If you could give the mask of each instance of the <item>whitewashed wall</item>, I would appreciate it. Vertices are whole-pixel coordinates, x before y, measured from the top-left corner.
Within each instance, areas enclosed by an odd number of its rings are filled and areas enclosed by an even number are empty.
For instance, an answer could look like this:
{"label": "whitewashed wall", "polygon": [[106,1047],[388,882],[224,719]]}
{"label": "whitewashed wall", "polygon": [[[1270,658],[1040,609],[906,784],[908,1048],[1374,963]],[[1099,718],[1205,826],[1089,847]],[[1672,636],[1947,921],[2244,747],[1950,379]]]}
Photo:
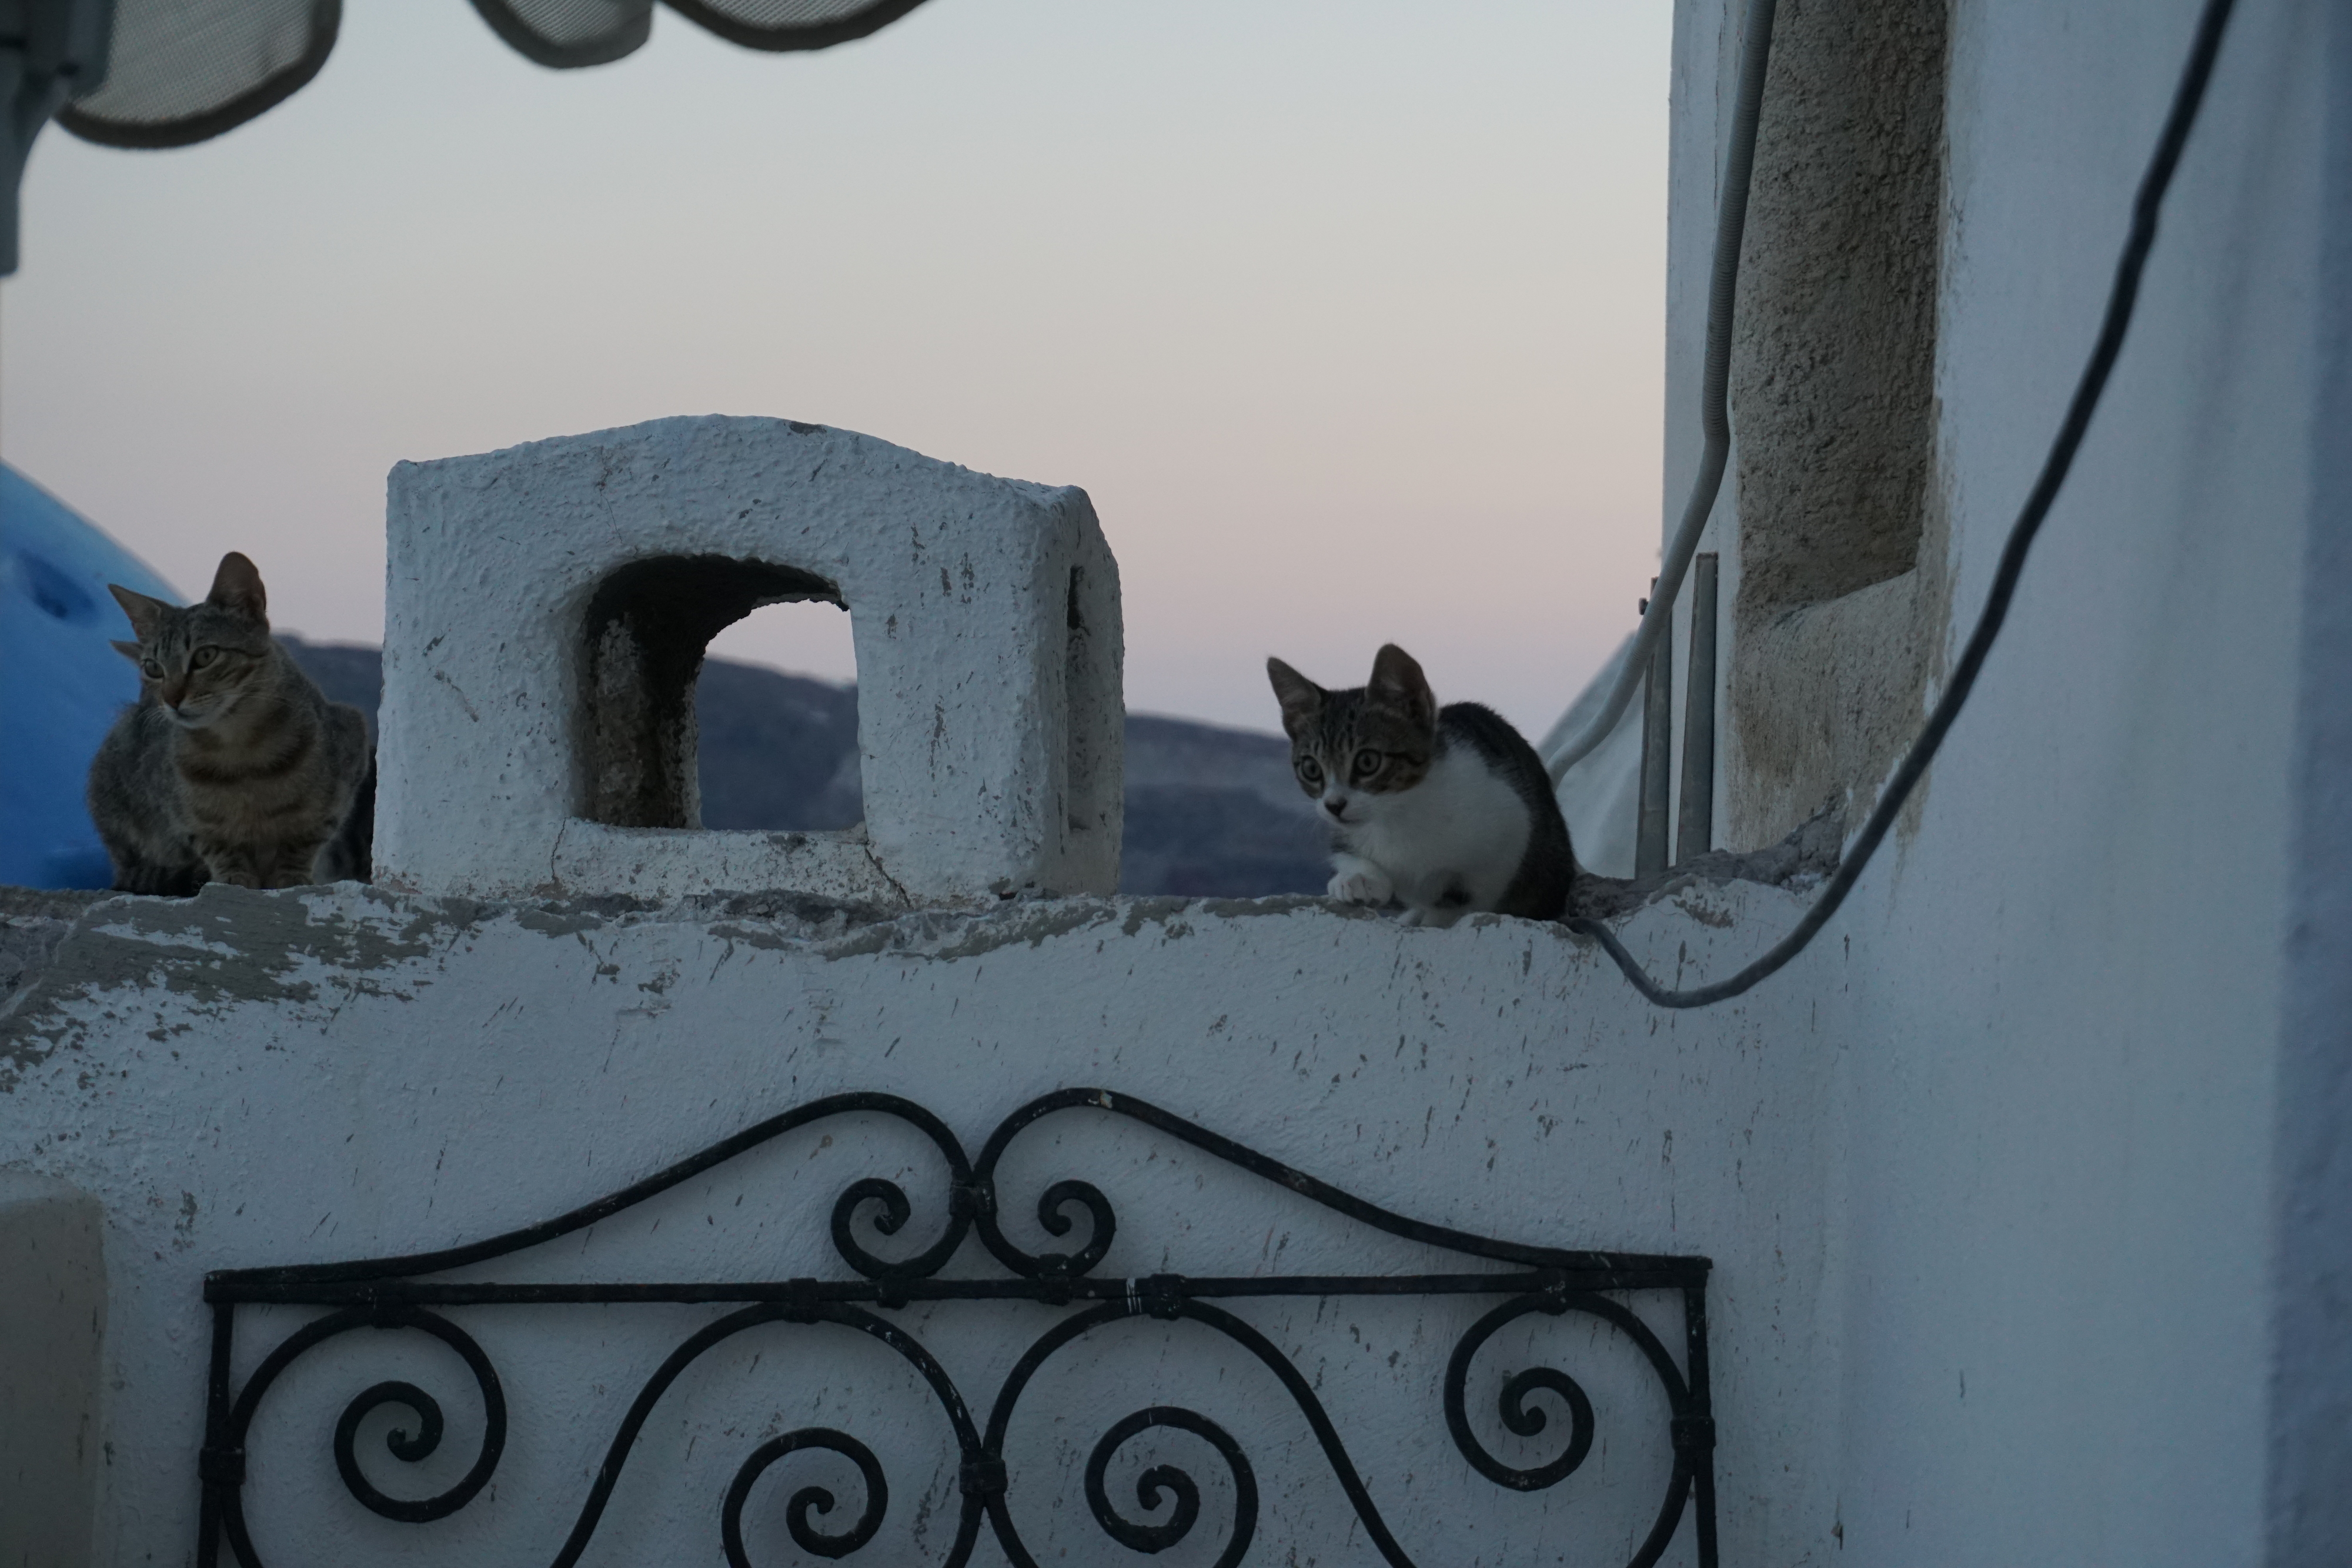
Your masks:
{"label": "whitewashed wall", "polygon": [[[830,931],[775,921],[305,893],[100,905],[0,1017],[0,1166],[68,1181],[103,1204],[109,1287],[98,1561],[184,1563],[194,1532],[208,1270],[423,1248],[542,1218],[814,1093],[878,1087],[931,1104],[970,1145],[1031,1095],[1077,1082],[1135,1092],[1397,1209],[1527,1241],[1711,1254],[1725,1563],[2060,1563],[2136,1567],[2352,1562],[2352,1024],[2347,785],[2352,774],[2352,11],[2317,0],[2242,0],[2116,381],[1986,676],[1906,828],[1814,951],[1746,1000],[1697,1016],[1653,1013],[1593,951],[1556,930],[1493,920],[1432,933],[1303,904],[1043,903]],[[2190,0],[1957,0],[1937,434],[1962,634],[2089,343],[2135,185],[2189,39]],[[1261,1320],[1321,1376],[1374,1492],[1423,1561],[1525,1562],[1561,1530],[1622,1547],[1664,1456],[1633,1436],[1560,1491],[1522,1500],[1472,1479],[1441,1432],[1436,1378],[1465,1312],[1346,1309]],[[713,1491],[761,1431],[817,1416],[872,1436],[905,1500],[879,1550],[922,1561],[954,1482],[923,1406],[848,1352],[801,1357],[780,1330],[772,1361],[667,1421],[592,1563],[715,1550]],[[500,1332],[519,1434],[497,1495],[438,1531],[468,1563],[545,1562],[634,1384],[677,1334],[601,1307],[585,1335],[550,1310]],[[1115,1270],[1422,1263],[1141,1140],[1064,1131],[1025,1173],[1097,1179],[1123,1207]],[[574,1276],[817,1270],[809,1227],[847,1179],[921,1166],[805,1137],[537,1265]],[[1296,1418],[1198,1344],[1152,1342],[1087,1364],[1127,1396],[1195,1402],[1246,1430],[1279,1531],[1318,1563],[1370,1560]],[[1731,19],[1723,0],[1678,0],[1668,492],[1681,495]],[[398,1535],[341,1495],[325,1435],[343,1398],[400,1364],[391,1348],[288,1389],[289,1419],[252,1471],[268,1561],[378,1562]],[[1635,950],[1684,980],[1726,972],[1787,927],[1796,897],[1743,887],[1683,894],[1630,923]],[[1108,1408],[1069,1387],[1031,1441],[1042,1535],[1097,1561],[1105,1552],[1069,1487]],[[1036,1315],[1022,1308],[998,1334],[925,1318],[969,1387],[984,1390]],[[1572,1334],[1558,1358],[1581,1375],[1608,1350]]]}
{"label": "whitewashed wall", "polygon": [[[2130,342],[1975,697],[1928,780],[1916,829],[1899,831],[1826,940],[1845,952],[1829,1077],[1840,1134],[1825,1199],[1832,1239],[1823,1333],[1840,1345],[1838,1453],[1778,1563],[2190,1564],[2352,1562],[2352,1507],[2342,1486],[2352,1421],[2347,1073],[2344,768],[2352,674],[2341,631],[2348,524],[2346,303],[2352,290],[2352,9],[2317,0],[2242,0],[2166,214]],[[1955,0],[1936,436],[1956,581],[1949,648],[1972,625],[2000,547],[2088,354],[2139,179],[2189,46],[2196,0]],[[1677,12],[1666,492],[1678,502],[1697,454],[1696,392],[1719,150],[1736,79],[1737,5],[1681,0]],[[1726,630],[1738,568],[1729,492],[1706,547],[1724,551]]]}
{"label": "whitewashed wall", "polygon": [[[592,915],[574,909],[211,889],[196,902],[111,901],[88,915],[6,1019],[0,1061],[0,1162],[66,1179],[104,1205],[110,1289],[99,1563],[184,1562],[194,1536],[210,1269],[373,1256],[446,1245],[551,1217],[807,1098],[852,1088],[893,1091],[937,1110],[973,1153],[1000,1117],[1039,1092],[1088,1083],[1140,1096],[1383,1205],[1470,1231],[1541,1244],[1711,1255],[1726,1563],[1792,1560],[1832,1446],[1821,1118],[1835,1060],[1810,1015],[1851,967],[1827,948],[1776,996],[1692,1020],[1652,1017],[1597,953],[1553,927],[1488,918],[1433,933],[1307,903],[1060,902],[825,931],[776,920]],[[550,1560],[631,1396],[707,1309],[554,1307],[453,1312],[497,1357],[515,1420],[494,1491],[442,1525],[392,1525],[361,1511],[337,1479],[328,1438],[345,1402],[379,1378],[407,1375],[450,1407],[444,1452],[409,1476],[380,1448],[387,1411],[362,1433],[376,1484],[410,1497],[447,1486],[471,1459],[480,1418],[457,1360],[367,1333],[309,1355],[257,1418],[247,1494],[265,1562],[392,1563],[400,1546],[488,1568]],[[1496,1390],[1539,1349],[1591,1388],[1601,1421],[1593,1460],[1557,1490],[1522,1497],[1475,1477],[1446,1438],[1438,1388],[1453,1344],[1481,1302],[1240,1305],[1319,1385],[1370,1489],[1417,1561],[1492,1563],[1630,1557],[1669,1469],[1664,1406],[1623,1344],[1580,1327],[1545,1327],[1489,1350],[1470,1395],[1479,1431],[1512,1463],[1549,1458],[1556,1437],[1511,1438],[1492,1417]],[[717,1500],[738,1464],[767,1433],[811,1423],[846,1427],[883,1457],[895,1500],[874,1561],[939,1561],[957,1479],[943,1421],[889,1359],[836,1328],[760,1333],[675,1394],[631,1467],[591,1562],[718,1562]],[[1011,1494],[1033,1541],[1091,1562],[1115,1559],[1076,1493],[1084,1458],[1110,1420],[1155,1400],[1197,1406],[1243,1439],[1260,1477],[1265,1554],[1333,1564],[1376,1560],[1287,1398],[1203,1333],[1142,1323],[1024,1401]],[[470,1271],[507,1279],[850,1277],[824,1241],[824,1215],[848,1181],[874,1174],[906,1183],[918,1239],[937,1233],[943,1178],[903,1133],[836,1124],[813,1129],[534,1259]],[[1171,1145],[1071,1117],[1033,1130],[1001,1185],[1011,1233],[1039,1247],[1033,1196],[1062,1176],[1097,1181],[1121,1214],[1108,1275],[1457,1268],[1363,1232]],[[1796,913],[1789,894],[1737,884],[1688,890],[1637,922],[1638,944],[1658,964],[1724,965]],[[1049,1320],[1043,1308],[941,1308],[904,1317],[949,1363],[981,1415],[1010,1361]],[[1187,1562],[1210,1560],[1225,1521],[1213,1489]],[[244,1312],[239,1379],[266,1345],[251,1330],[302,1314]],[[1667,1296],[1641,1308],[1679,1355],[1678,1303]],[[756,1561],[794,1561],[774,1519]],[[1002,1278],[974,1242],[954,1267]],[[1206,1448],[1161,1453],[1211,1474]],[[1687,1527],[1667,1562],[1694,1562]]]}

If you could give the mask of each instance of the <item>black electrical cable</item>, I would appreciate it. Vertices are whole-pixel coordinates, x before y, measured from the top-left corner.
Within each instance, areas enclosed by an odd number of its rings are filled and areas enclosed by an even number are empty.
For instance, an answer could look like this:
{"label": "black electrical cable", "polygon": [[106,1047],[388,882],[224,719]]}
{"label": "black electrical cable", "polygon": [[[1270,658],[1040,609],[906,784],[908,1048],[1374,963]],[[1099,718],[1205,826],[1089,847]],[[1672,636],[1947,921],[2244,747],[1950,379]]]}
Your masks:
{"label": "black electrical cable", "polygon": [[2029,551],[2069,471],[2121,349],[2136,305],[2142,271],[2156,237],[2158,212],[2206,91],[2234,0],[2208,0],[2165,126],[2136,198],[2131,229],[2119,261],[2099,336],[2042,469],[2008,537],[1984,607],[1944,693],[1917,738],[1896,769],[1844,861],[1813,905],[1787,937],[1737,974],[1721,981],[1681,990],[1659,986],[1607,927],[1589,918],[1570,918],[1569,928],[1597,939],[1643,996],[1660,1008],[1683,1009],[1705,1006],[1742,994],[1801,952],[1841,906],[1927,768],[1963,706],[2005,619]]}

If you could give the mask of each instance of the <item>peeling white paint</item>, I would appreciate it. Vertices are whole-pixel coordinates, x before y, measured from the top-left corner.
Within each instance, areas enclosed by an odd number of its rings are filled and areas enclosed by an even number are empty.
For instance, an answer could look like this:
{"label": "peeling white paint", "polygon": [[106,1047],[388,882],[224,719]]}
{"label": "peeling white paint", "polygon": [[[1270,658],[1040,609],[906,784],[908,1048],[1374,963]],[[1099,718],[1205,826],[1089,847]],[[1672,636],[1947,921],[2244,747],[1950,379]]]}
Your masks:
{"label": "peeling white paint", "polygon": [[[1711,1254],[1725,1495],[1779,1495],[1824,1408],[1815,1346],[1822,1236],[1816,1138],[1822,1052],[1772,1004],[1659,1025],[1597,952],[1552,926],[1480,916],[1450,932],[1422,932],[1318,902],[1052,901],[877,921],[691,910],[628,914],[341,892],[268,894],[214,888],[190,904],[121,900],[94,909],[9,1016],[0,1044],[0,1158],[78,1183],[105,1205],[112,1298],[101,1563],[180,1555],[193,1538],[208,1269],[377,1255],[446,1245],[561,1213],[790,1105],[845,1089],[891,1091],[937,1110],[972,1153],[1001,1117],[1039,1092],[1085,1083],[1142,1098],[1412,1217],[1534,1244]],[[1584,1381],[1603,1423],[1595,1460],[1553,1492],[1507,1495],[1468,1470],[1445,1436],[1439,1382],[1454,1342],[1482,1304],[1349,1301],[1231,1304],[1297,1357],[1402,1538],[1422,1560],[1519,1563],[1549,1542],[1638,1540],[1667,1473],[1664,1410],[1628,1344],[1540,1316],[1482,1356],[1471,1400],[1483,1435],[1516,1463],[1550,1457],[1552,1437],[1512,1438],[1491,1416],[1502,1379],[1539,1359]],[[929,1396],[846,1330],[772,1330],[676,1393],[613,1509],[612,1562],[715,1547],[716,1496],[760,1437],[803,1424],[844,1426],[887,1458],[894,1497],[887,1543],[915,1558],[918,1503],[953,1515],[955,1469]],[[1246,1441],[1265,1494],[1264,1539],[1352,1563],[1365,1543],[1287,1396],[1203,1330],[1138,1322],[1076,1353],[1024,1402],[1013,1489],[1034,1541],[1094,1556],[1104,1543],[1072,1488],[1108,1421],[1156,1398],[1200,1406]],[[1041,1248],[1034,1196],[1066,1176],[1101,1185],[1120,1218],[1108,1274],[1439,1268],[1439,1255],[1382,1239],[1163,1138],[1069,1113],[1024,1134],[1000,1180],[1013,1236]],[[901,1128],[849,1124],[813,1129],[620,1219],[478,1278],[846,1277],[824,1229],[833,1199],[857,1176],[900,1180],[916,1206],[908,1242],[937,1233],[944,1173]],[[496,1497],[431,1530],[435,1554],[488,1567],[546,1561],[635,1388],[695,1314],[595,1308],[461,1314],[496,1355],[517,1420]],[[380,1378],[408,1375],[450,1406],[449,1458],[410,1468],[368,1448],[377,1484],[415,1496],[469,1461],[471,1395],[454,1358],[392,1334],[312,1354],[252,1456],[251,1505],[270,1561],[304,1561],[322,1540],[383,1547],[426,1539],[363,1513],[341,1489],[325,1437],[344,1402]],[[1703,895],[1731,929],[1662,906],[1634,920],[1632,938],[1654,962],[1732,963],[1799,907],[1789,894],[1738,883]],[[902,1313],[981,1406],[1050,1313],[981,1308]],[[1776,1536],[1769,1512],[1726,1510],[1727,1542],[1753,1561]],[[1643,1315],[1678,1348],[1678,1302],[1647,1297]],[[1208,1477],[1214,1455],[1175,1439],[1159,1453]],[[1002,1277],[974,1241],[951,1268]],[[1202,1529],[1223,1529],[1212,1487]]]}

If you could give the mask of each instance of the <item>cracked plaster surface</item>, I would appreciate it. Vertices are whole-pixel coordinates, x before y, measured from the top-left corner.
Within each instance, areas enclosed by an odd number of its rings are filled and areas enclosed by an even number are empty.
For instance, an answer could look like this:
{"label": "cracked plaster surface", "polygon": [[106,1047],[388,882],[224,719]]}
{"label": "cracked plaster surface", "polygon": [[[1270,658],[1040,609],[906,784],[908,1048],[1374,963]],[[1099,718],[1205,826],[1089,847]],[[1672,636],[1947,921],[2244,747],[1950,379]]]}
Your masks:
{"label": "cracked plaster surface", "polygon": [[[1696,1020],[1654,1015],[1591,945],[1557,926],[1483,915],[1438,932],[1309,898],[1009,900],[993,910],[899,912],[790,892],[534,902],[414,897],[349,885],[268,894],[215,887],[187,902],[107,896],[10,909],[0,934],[35,927],[49,954],[0,1007],[0,1164],[71,1183],[104,1206],[110,1287],[109,1369],[116,1458],[102,1506],[114,1560],[178,1551],[192,1527],[179,1469],[200,1417],[201,1278],[206,1270],[398,1253],[496,1233],[594,1198],[779,1110],[852,1088],[903,1095],[935,1110],[970,1149],[1015,1104],[1061,1087],[1093,1086],[1154,1103],[1381,1204],[1436,1223],[1538,1243],[1706,1253],[1726,1270],[1717,1384],[1761,1411],[1804,1402],[1798,1367],[1769,1348],[1810,1322],[1817,1207],[1809,1176],[1818,1056],[1769,1002]],[[1009,1177],[1027,1192],[1076,1171],[1118,1197],[1118,1272],[1370,1268],[1386,1252],[1165,1147],[1076,1123],[1041,1130]],[[685,1189],[646,1227],[601,1227],[589,1251],[516,1263],[524,1277],[574,1277],[580,1268],[837,1274],[819,1218],[850,1176],[904,1182],[920,1225],[936,1222],[932,1175],[906,1151],[866,1166],[848,1126],[803,1141],[772,1177],[809,1165],[815,1184],[737,1208],[732,1176]],[[1792,917],[1796,900],[1758,882],[1686,879],[1626,920],[1627,937],[1655,968],[1731,965]],[[1335,1385],[1420,1398],[1433,1345],[1459,1331],[1450,1308],[1391,1321],[1374,1311],[1268,1320],[1285,1336],[1340,1337],[1324,1369]],[[588,1445],[607,1428],[594,1343],[505,1350],[500,1368]],[[1446,1442],[1441,1424],[1404,1422],[1362,1437],[1360,1458],[1391,1493]],[[984,1389],[1005,1350],[937,1325],[924,1331]],[[322,1521],[349,1511],[330,1470],[275,1506]],[[558,1485],[569,1451],[502,1469],[500,1491]],[[1540,1537],[1543,1500],[1496,1542]],[[665,1496],[646,1529],[691,1531]],[[1739,1431],[1743,1455],[1765,1454],[1764,1435]],[[1581,1507],[1622,1493],[1598,1478]]]}

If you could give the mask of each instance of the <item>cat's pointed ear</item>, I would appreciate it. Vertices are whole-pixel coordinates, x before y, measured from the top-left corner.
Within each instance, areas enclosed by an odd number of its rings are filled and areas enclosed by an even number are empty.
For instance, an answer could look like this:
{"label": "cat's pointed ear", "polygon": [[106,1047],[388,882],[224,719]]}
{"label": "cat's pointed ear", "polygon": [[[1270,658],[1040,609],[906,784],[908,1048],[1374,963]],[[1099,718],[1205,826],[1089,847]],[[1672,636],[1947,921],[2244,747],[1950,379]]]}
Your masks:
{"label": "cat's pointed ear", "polygon": [[266,594],[257,566],[244,554],[233,550],[223,556],[206,601],[216,607],[241,612],[267,624]]}
{"label": "cat's pointed ear", "polygon": [[136,664],[142,663],[142,652],[140,644],[136,642],[118,641],[111,641],[110,645]]}
{"label": "cat's pointed ear", "polygon": [[1393,643],[1383,645],[1377,653],[1366,695],[1369,703],[1399,710],[1421,729],[1434,728],[1437,705],[1419,663]]}
{"label": "cat's pointed ear", "polygon": [[[157,627],[163,614],[172,607],[160,601],[116,584],[109,584],[109,591],[125,613],[136,635],[142,639],[149,638]],[[130,655],[135,659],[139,655],[134,652]]]}
{"label": "cat's pointed ear", "polygon": [[1295,737],[1322,711],[1328,693],[1278,658],[1268,657],[1266,668],[1270,683],[1280,705],[1286,732]]}

